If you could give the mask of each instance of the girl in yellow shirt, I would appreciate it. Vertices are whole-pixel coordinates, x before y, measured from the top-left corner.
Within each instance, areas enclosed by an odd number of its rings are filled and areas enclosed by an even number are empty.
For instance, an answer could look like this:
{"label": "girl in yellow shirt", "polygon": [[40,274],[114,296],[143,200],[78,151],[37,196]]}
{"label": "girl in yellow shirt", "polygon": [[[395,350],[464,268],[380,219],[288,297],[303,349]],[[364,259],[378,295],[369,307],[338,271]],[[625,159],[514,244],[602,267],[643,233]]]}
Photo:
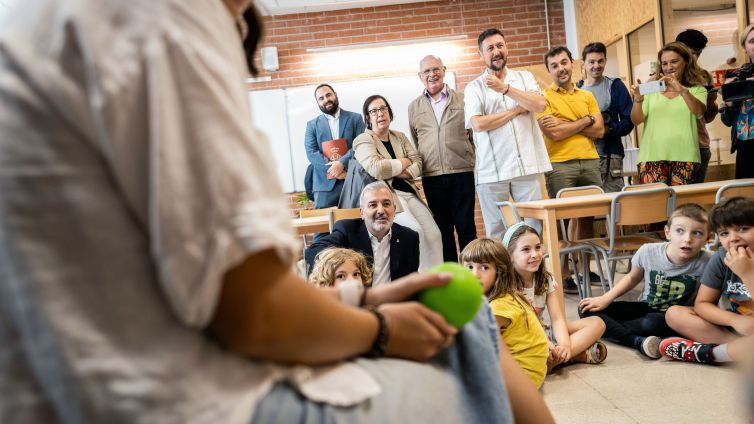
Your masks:
{"label": "girl in yellow shirt", "polygon": [[552,325],[547,327],[549,358],[547,363],[549,370],[564,363],[575,362],[598,364],[604,361],[607,355],[607,348],[599,339],[605,331],[605,323],[597,317],[589,317],[576,320],[566,320],[562,304],[562,294],[558,293],[558,287],[546,270],[544,264],[540,238],[536,230],[522,222],[515,224],[508,228],[502,242],[510,256],[513,272],[514,285],[533,307],[539,322],[544,323],[543,316],[546,309]]}
{"label": "girl in yellow shirt", "polygon": [[461,263],[475,274],[483,286],[483,290],[490,302],[490,306],[498,324],[501,336],[514,358],[537,387],[541,387],[547,372],[547,360],[549,355],[547,338],[532,307],[523,295],[516,289],[513,267],[508,253],[499,241],[487,238],[482,238],[473,241],[466,246],[460,256]]}

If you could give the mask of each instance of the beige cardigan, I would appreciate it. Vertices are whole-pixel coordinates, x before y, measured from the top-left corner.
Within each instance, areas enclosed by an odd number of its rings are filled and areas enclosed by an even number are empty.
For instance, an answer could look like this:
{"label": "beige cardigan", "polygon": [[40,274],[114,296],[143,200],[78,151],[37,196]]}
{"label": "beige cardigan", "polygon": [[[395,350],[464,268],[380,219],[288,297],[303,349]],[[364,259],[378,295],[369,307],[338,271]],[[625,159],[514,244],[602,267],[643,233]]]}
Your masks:
{"label": "beige cardigan", "polygon": [[[370,175],[379,180],[385,180],[392,188],[392,179],[398,174],[393,174],[392,158],[380,139],[372,130],[367,129],[353,141],[354,156]],[[389,130],[389,139],[397,159],[404,158],[410,159],[412,163],[406,170],[414,179],[421,176],[422,170],[422,160],[415,147],[404,134],[398,131]],[[406,181],[418,195],[419,191],[413,179]]]}

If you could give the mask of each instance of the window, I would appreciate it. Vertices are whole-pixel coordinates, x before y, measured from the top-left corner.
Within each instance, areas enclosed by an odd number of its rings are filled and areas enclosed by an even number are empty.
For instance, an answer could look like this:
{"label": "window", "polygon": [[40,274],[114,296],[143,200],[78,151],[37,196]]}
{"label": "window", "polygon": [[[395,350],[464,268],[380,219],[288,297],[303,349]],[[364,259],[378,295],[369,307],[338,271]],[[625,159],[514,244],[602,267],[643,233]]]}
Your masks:
{"label": "window", "polygon": [[622,38],[620,40],[606,46],[607,50],[607,61],[604,74],[610,77],[622,79],[625,84],[630,85],[628,70],[628,65],[625,59],[625,43]]}
{"label": "window", "polygon": [[630,73],[631,81],[635,82],[638,78],[645,82],[651,73],[651,68],[657,60],[657,45],[654,21],[650,21],[634,31],[628,34],[628,42],[630,66]]}
{"label": "window", "polygon": [[[628,68],[629,80],[625,82],[630,91],[630,86],[635,83],[637,79],[642,81],[646,81],[650,75],[653,64],[657,62],[657,41],[654,20],[652,20],[627,35],[629,64]],[[643,123],[636,127],[634,134],[634,146],[638,146],[641,138]]]}

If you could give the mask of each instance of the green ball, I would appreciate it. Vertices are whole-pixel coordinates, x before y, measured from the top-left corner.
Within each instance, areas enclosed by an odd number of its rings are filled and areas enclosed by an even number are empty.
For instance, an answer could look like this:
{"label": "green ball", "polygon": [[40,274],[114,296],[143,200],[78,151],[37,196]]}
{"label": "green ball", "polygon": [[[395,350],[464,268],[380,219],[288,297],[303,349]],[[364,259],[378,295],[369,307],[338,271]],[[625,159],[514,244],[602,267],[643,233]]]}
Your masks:
{"label": "green ball", "polygon": [[447,262],[429,269],[433,273],[447,272],[453,275],[450,282],[446,286],[425,289],[418,294],[419,301],[429,308],[439,313],[452,325],[459,328],[474,318],[483,300],[482,288],[479,280],[472,272],[458,263]]}

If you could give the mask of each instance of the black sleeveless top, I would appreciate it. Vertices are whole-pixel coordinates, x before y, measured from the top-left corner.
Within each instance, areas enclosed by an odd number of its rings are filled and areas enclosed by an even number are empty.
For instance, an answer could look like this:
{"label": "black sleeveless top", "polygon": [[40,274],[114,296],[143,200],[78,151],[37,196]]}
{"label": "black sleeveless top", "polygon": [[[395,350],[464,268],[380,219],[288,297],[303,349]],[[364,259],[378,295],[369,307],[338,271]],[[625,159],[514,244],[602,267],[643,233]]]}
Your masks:
{"label": "black sleeveless top", "polygon": [[[395,190],[400,191],[416,194],[415,192],[408,182],[405,180],[396,176],[392,180],[392,186]],[[397,159],[393,148],[390,142],[381,140],[384,146],[387,150],[392,158],[393,159]]]}

